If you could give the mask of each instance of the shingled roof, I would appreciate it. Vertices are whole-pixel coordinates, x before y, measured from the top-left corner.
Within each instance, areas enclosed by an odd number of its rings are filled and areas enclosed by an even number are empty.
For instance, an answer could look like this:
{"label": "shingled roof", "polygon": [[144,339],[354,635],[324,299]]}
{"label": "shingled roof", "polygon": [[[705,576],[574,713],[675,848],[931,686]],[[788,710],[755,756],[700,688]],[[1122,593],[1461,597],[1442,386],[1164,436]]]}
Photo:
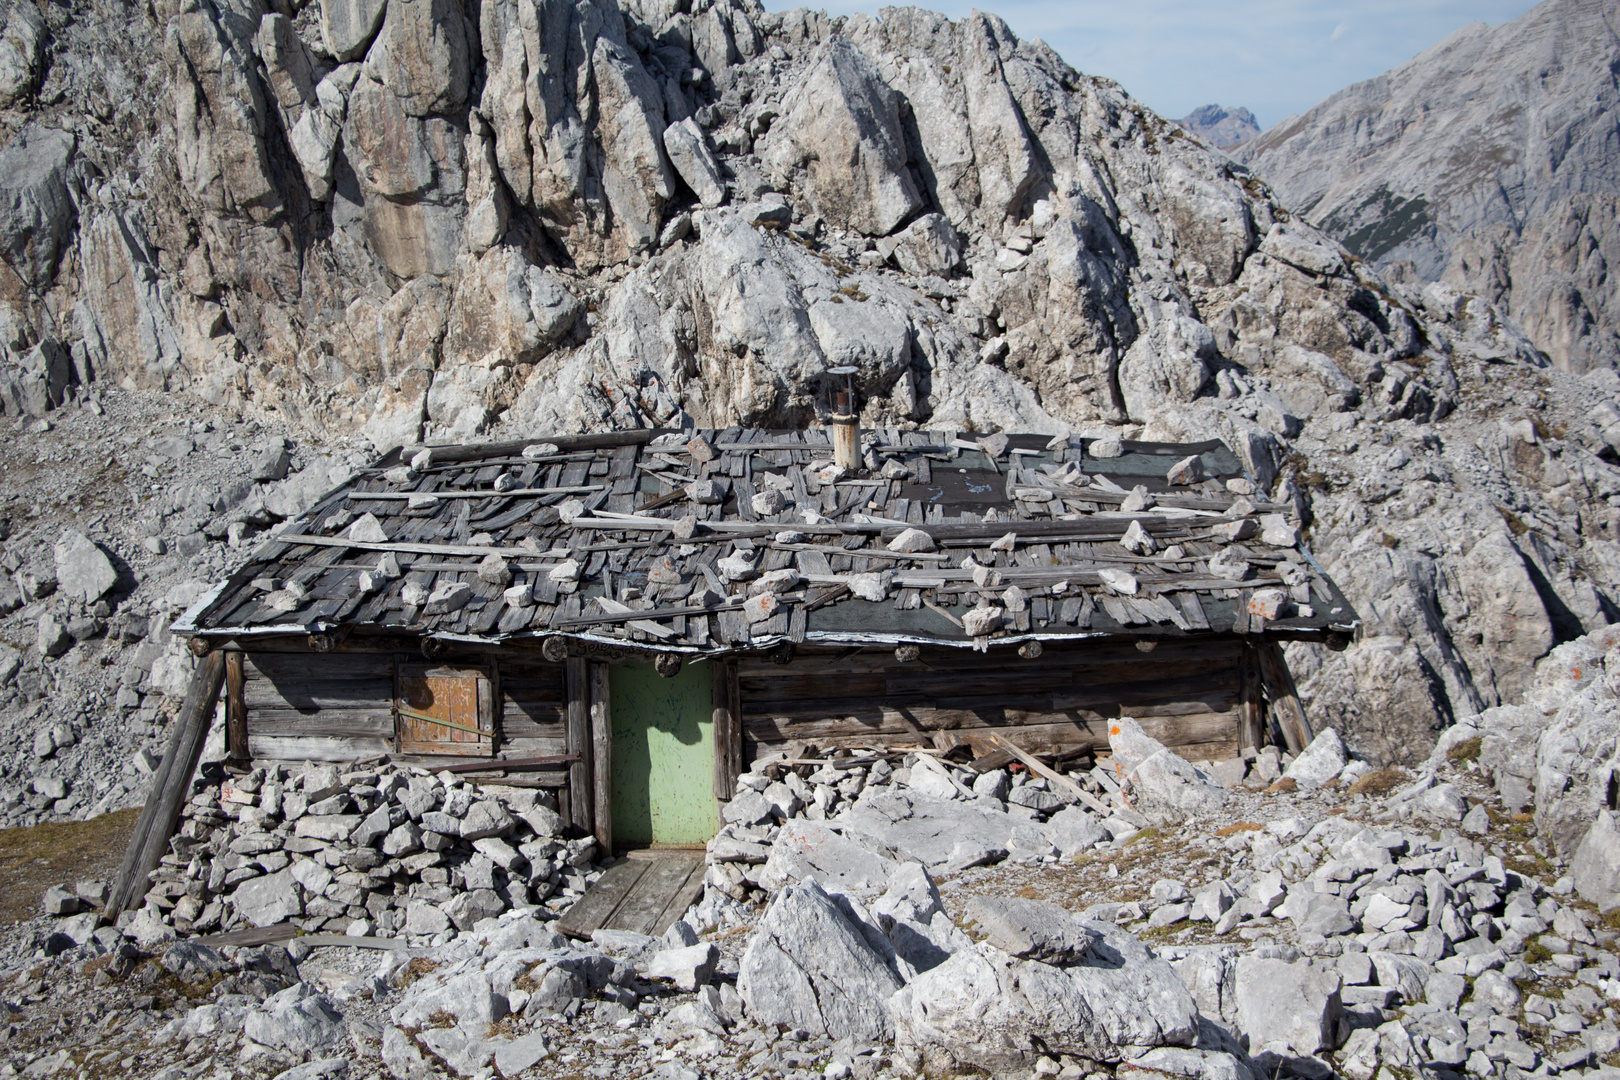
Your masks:
{"label": "shingled roof", "polygon": [[245,565],[186,613],[176,631],[222,638],[351,630],[494,642],[563,635],[661,651],[705,652],[778,647],[784,641],[847,645],[908,642],[967,646],[1099,636],[1263,635],[1275,638],[1344,640],[1358,621],[1345,597],[1300,544],[1291,507],[1266,503],[1225,444],[1101,443],[1079,438],[874,430],[864,433],[866,469],[841,476],[826,432],[732,429],[679,432],[634,431],[509,443],[395,450],[361,472],[259,546]]}

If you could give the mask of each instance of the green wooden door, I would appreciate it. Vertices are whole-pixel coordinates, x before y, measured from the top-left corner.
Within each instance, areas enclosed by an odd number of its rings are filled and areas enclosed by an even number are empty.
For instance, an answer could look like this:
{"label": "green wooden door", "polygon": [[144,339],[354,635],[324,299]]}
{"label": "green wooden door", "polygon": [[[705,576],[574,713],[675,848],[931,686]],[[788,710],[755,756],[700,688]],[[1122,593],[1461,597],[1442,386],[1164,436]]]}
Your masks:
{"label": "green wooden door", "polygon": [[674,679],[658,675],[651,664],[620,664],[612,666],[610,692],[612,723],[612,830],[615,844],[699,845],[709,841],[718,829],[718,805],[713,793],[714,748],[713,743],[712,664],[685,665]]}

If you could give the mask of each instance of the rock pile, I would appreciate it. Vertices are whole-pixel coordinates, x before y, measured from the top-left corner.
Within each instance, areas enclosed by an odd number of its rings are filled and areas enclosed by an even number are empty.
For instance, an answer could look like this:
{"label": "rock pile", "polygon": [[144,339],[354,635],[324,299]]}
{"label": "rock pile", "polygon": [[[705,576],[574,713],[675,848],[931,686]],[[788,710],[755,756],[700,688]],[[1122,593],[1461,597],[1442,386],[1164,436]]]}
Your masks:
{"label": "rock pile", "polygon": [[825,882],[856,889],[882,885],[905,860],[916,860],[933,873],[951,873],[1004,860],[1049,864],[1133,834],[1146,827],[1220,811],[1228,788],[1265,786],[1285,776],[1300,784],[1318,785],[1338,777],[1348,782],[1371,768],[1364,762],[1351,760],[1337,734],[1328,729],[1296,760],[1271,745],[1226,762],[1191,764],[1149,736],[1135,721],[1125,717],[1110,725],[1111,761],[1053,781],[1016,764],[979,771],[935,752],[908,752],[895,768],[885,756],[828,756],[819,766],[782,764],[780,755],[760,757],[738,780],[738,795],[721,811],[725,823],[708,847],[709,866],[702,917],[711,922],[724,920],[728,902],[763,900],[786,883],[815,873]]}
{"label": "rock pile", "polygon": [[[507,874],[508,910],[450,922],[436,935],[412,937],[409,923],[421,886],[394,873],[393,912],[406,911],[400,950],[338,968],[294,941],[290,977],[276,947],[219,956],[191,942],[139,946],[105,926],[79,948],[65,940],[82,915],[57,919],[58,948],[76,960],[112,951],[109,977],[151,987],[171,973],[210,997],[170,1013],[157,1046],[220,1047],[244,1060],[315,1069],[344,1056],[401,1080],[598,1068],[661,1075],[935,1075],[975,1068],[995,1075],[1240,1080],[1266,1075],[1368,1079],[1412,1070],[1503,1079],[1520,1074],[1598,1076],[1620,1047],[1620,936],[1580,901],[1553,843],[1504,815],[1465,739],[1417,777],[1365,772],[1328,731],[1287,767],[1294,782],[1260,787],[1267,775],[1222,789],[1221,813],[1157,825],[1130,808],[1162,777],[1203,788],[1206,773],[1119,723],[1113,792],[1093,770],[1068,778],[1102,807],[1070,804],[1067,784],[1000,768],[979,774],[921,752],[899,763],[853,755],[808,767],[767,760],[743,779],[740,814],[713,844],[706,897],[662,938],[600,930],[589,943],[563,940],[550,920],[562,892],[537,905],[537,863]],[[216,866],[240,837],[280,833],[283,867],[270,849],[252,857],[255,875],[215,902],[234,913],[242,887],[296,867],[306,928],[339,929],[348,915],[312,915],[306,877],[387,842],[358,834],[363,824],[442,835],[446,889],[492,850],[479,822],[505,814],[533,828],[530,793],[485,792],[486,811],[464,786],[405,770],[355,769],[351,774],[262,772],[192,806],[237,809],[205,842]],[[314,812],[337,784],[356,802]],[[541,840],[504,839],[521,856]],[[280,787],[277,821],[262,816]],[[292,850],[325,834],[320,852]],[[410,804],[429,785],[436,799]]]}
{"label": "rock pile", "polygon": [[403,938],[417,944],[443,942],[488,917],[539,903],[551,914],[565,910],[596,877],[594,840],[568,838],[550,797],[531,789],[487,788],[458,781],[454,775],[392,765],[316,766],[296,771],[271,764],[229,779],[200,780],[140,909],[120,916],[119,927],[145,945],[168,936],[290,923],[302,930]]}

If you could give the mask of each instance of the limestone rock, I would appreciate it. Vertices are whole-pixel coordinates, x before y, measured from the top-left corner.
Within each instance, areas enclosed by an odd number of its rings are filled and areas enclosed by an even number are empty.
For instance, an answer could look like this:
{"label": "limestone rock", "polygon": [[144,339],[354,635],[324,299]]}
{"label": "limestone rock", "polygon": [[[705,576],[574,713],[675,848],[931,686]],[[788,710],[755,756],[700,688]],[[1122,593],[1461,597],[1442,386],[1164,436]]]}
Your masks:
{"label": "limestone rock", "polygon": [[1190,815],[1208,813],[1219,809],[1228,800],[1226,791],[1211,778],[1146,734],[1135,720],[1127,717],[1112,721],[1109,726],[1110,748],[1134,791],[1138,809],[1143,813],[1162,820],[1178,820]]}
{"label": "limestone rock", "polygon": [[1341,982],[1339,973],[1307,961],[1288,962],[1278,959],[1246,955],[1238,959],[1236,977],[1238,1025],[1256,1051],[1262,1046],[1281,1045],[1296,1054],[1307,1056],[1335,1048],[1342,1007],[1339,994]]}
{"label": "limestone rock", "polygon": [[906,167],[906,143],[900,117],[901,97],[885,83],[874,63],[853,43],[840,35],[820,47],[807,72],[789,90],[783,102],[783,115],[772,128],[767,156],[771,164],[784,175],[800,168],[806,170],[809,196],[818,213],[831,222],[873,236],[887,235],[924,205]]}
{"label": "limestone rock", "polygon": [[[75,207],[67,188],[68,166],[75,149],[75,137],[67,132],[31,125],[16,134],[0,152],[0,253],[24,281],[38,288],[48,287],[55,275],[60,256],[70,242],[76,218]],[[0,63],[4,57],[14,24],[21,26],[33,4],[24,2],[9,9],[4,36],[0,36]]]}
{"label": "limestone rock", "polygon": [[57,539],[54,550],[58,588],[68,597],[87,603],[93,603],[112,589],[118,582],[117,571],[104,551],[81,532],[68,529]]}
{"label": "limestone rock", "polygon": [[328,51],[340,61],[359,60],[381,27],[387,7],[387,0],[320,0],[320,28]]}
{"label": "limestone rock", "polygon": [[814,879],[782,889],[773,900],[742,957],[737,987],[752,1017],[764,1024],[781,1023],[838,1039],[887,1040],[895,1031],[887,1000],[901,986],[892,947],[877,927],[855,913],[848,899],[830,896]]}
{"label": "limestone rock", "polygon": [[260,1045],[301,1056],[333,1048],[341,1041],[345,1030],[343,1017],[330,1000],[306,983],[299,983],[269,997],[260,1008],[249,1013],[243,1026],[245,1037]]}
{"label": "limestone rock", "polygon": [[303,907],[299,887],[289,868],[276,873],[252,879],[241,884],[232,895],[231,899],[236,911],[243,920],[257,927],[271,926],[302,915]]}
{"label": "limestone rock", "polygon": [[1330,728],[1325,728],[1284,771],[1285,776],[1307,784],[1322,784],[1338,775],[1349,761],[1342,741],[1337,732]]}
{"label": "limestone rock", "polygon": [[1576,849],[1573,861],[1574,886],[1581,897],[1597,905],[1599,910],[1606,913],[1620,906],[1620,829],[1614,813],[1601,810]]}
{"label": "limestone rock", "polygon": [[0,20],[0,105],[9,106],[30,92],[40,77],[44,56],[44,46],[50,35],[43,16],[31,0],[19,0],[7,8]]}
{"label": "limestone rock", "polygon": [[1014,956],[1062,966],[1077,962],[1085,958],[1097,940],[1096,935],[1086,930],[1064,910],[1051,904],[1014,897],[974,896],[969,903],[965,914],[975,922],[989,944]]}
{"label": "limestone rock", "polygon": [[677,174],[698,197],[701,204],[708,208],[718,207],[725,199],[726,190],[715,161],[706,144],[702,130],[695,121],[688,117],[671,125],[664,130],[662,142],[669,159]]}
{"label": "limestone rock", "polygon": [[925,1062],[940,1066],[970,1064],[997,1074],[1032,1066],[1038,1044],[1044,1053],[1081,1055],[1100,1061],[1119,1061],[1161,1046],[1191,1046],[1197,1035],[1197,1007],[1172,968],[1128,934],[1106,923],[1081,923],[1082,928],[1099,936],[1085,961],[1062,967],[1012,957],[985,942],[957,953],[946,962],[921,975],[892,998],[899,1050],[920,1054]]}

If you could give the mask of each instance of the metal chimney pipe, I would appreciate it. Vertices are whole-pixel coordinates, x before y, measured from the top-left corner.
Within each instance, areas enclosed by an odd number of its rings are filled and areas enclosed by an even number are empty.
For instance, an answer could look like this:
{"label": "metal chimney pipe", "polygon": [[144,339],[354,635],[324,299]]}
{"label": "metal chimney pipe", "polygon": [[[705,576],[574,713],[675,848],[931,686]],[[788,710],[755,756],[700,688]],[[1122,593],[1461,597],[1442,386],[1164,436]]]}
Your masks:
{"label": "metal chimney pipe", "polygon": [[834,412],[830,419],[835,463],[850,473],[859,469],[861,461],[858,418],[853,414],[851,391],[842,388],[834,393]]}

